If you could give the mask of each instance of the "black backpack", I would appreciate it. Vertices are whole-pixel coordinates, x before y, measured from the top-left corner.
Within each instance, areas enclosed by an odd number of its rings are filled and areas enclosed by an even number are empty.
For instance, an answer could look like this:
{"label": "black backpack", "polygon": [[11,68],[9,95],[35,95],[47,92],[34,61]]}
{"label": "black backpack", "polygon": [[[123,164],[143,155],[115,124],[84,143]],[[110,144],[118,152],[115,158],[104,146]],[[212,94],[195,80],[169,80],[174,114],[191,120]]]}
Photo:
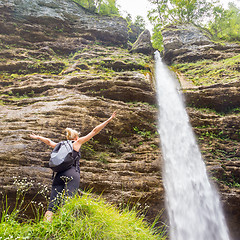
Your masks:
{"label": "black backpack", "polygon": [[55,172],[61,172],[68,169],[74,165],[76,160],[78,156],[77,155],[75,159],[73,156],[73,145],[72,141],[68,140],[66,141],[59,142],[53,150],[50,157],[49,164],[50,168]]}

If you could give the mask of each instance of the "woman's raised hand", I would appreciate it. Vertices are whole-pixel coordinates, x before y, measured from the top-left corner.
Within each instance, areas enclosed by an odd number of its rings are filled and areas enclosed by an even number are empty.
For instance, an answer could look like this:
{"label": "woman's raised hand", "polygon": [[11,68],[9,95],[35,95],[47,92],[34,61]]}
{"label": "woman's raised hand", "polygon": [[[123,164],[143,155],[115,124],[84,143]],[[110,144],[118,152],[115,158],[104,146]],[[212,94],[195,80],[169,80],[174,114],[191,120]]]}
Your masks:
{"label": "woman's raised hand", "polygon": [[39,136],[33,133],[29,135],[30,137],[34,139],[38,139]]}
{"label": "woman's raised hand", "polygon": [[112,120],[114,117],[115,119],[116,113],[116,112],[115,110],[109,119]]}

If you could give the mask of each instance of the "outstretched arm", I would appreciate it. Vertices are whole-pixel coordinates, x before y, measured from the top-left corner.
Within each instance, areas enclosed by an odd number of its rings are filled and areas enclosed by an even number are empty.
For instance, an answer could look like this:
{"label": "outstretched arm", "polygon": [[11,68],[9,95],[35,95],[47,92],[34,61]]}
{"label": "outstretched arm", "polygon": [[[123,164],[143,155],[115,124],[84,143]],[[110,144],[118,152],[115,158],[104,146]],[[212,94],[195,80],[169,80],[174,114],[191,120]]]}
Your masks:
{"label": "outstretched arm", "polygon": [[100,132],[116,115],[116,112],[114,112],[110,118],[109,118],[105,121],[94,128],[90,133],[83,137],[80,138],[75,142],[81,145],[89,140]]}
{"label": "outstretched arm", "polygon": [[33,133],[34,134],[30,134],[30,137],[34,139],[40,140],[46,144],[52,147],[53,148],[58,144],[49,139],[38,135],[36,135]]}

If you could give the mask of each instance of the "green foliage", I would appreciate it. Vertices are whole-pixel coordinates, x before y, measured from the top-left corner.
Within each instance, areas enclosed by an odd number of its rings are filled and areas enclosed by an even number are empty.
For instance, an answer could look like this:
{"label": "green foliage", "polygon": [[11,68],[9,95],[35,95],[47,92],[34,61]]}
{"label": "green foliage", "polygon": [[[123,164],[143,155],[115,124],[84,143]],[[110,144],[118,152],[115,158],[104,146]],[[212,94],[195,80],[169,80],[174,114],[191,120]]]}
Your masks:
{"label": "green foliage", "polygon": [[106,203],[100,198],[92,198],[88,192],[81,197],[76,196],[72,199],[67,199],[64,206],[58,210],[54,217],[52,223],[44,222],[40,219],[36,220],[35,222],[29,221],[18,222],[13,213],[9,215],[2,215],[0,226],[0,239],[70,239],[68,240],[80,239],[84,240],[97,239],[101,240],[108,239],[118,239],[161,240],[166,239],[164,229],[154,228],[154,225],[150,226],[143,220],[143,216],[139,217],[137,211],[125,209],[121,210]]}
{"label": "green foliage", "polygon": [[13,93],[10,89],[10,91],[8,91],[8,95],[13,95]]}
{"label": "green foliage", "polygon": [[98,160],[101,162],[106,164],[107,163],[108,163],[107,157],[108,159],[109,156],[110,155],[104,152],[101,152],[98,157]]}
{"label": "green foliage", "polygon": [[237,178],[233,176],[232,175],[230,179],[225,173],[220,177],[219,178],[215,177],[212,177],[212,179],[221,183],[232,188],[240,188],[240,183],[239,183]]}
{"label": "green foliage", "polygon": [[210,144],[211,144],[212,140],[215,139],[228,139],[228,136],[224,134],[222,130],[220,132],[220,130],[218,131],[214,129],[214,131],[210,130],[208,130],[202,133],[200,139],[200,140],[204,138],[205,136],[208,139]]}
{"label": "green foliage", "polygon": [[116,1],[114,0],[71,0],[73,1],[80,5],[88,10],[93,13],[97,13],[101,15],[107,15],[112,16],[114,15],[119,16],[119,10],[116,4]]}
{"label": "green foliage", "polygon": [[[207,28],[212,35],[215,40],[239,41],[240,39],[240,11],[234,3],[229,3],[229,9],[224,9],[217,0],[211,2],[206,0],[149,0],[155,7],[148,12],[148,17],[150,21],[154,26],[153,37],[153,44],[156,49],[162,50],[161,29],[166,26],[170,24],[187,23],[192,23]],[[212,16],[211,18],[208,16]]]}
{"label": "green foliage", "polygon": [[143,31],[144,31],[146,27],[146,23],[143,17],[139,15],[138,14],[134,20],[133,20],[131,15],[128,13],[125,19],[126,19],[126,20],[128,24],[128,32],[131,33],[132,31],[132,27],[135,26],[139,28],[140,30],[139,34]]}
{"label": "green foliage", "polygon": [[120,139],[119,141],[119,139],[112,136],[110,136],[109,139],[110,144],[110,148],[116,152],[118,155],[120,152],[120,147],[122,143]]}
{"label": "green foliage", "polygon": [[230,111],[230,113],[236,114],[240,115],[240,107],[236,108],[235,108]]}
{"label": "green foliage", "polygon": [[77,3],[83,7],[87,9],[91,12],[95,12],[96,10],[96,4],[94,0],[72,0]]}
{"label": "green foliage", "polygon": [[102,15],[108,15],[112,16],[114,15],[119,16],[119,11],[116,5],[116,4],[115,0],[108,0],[106,1],[101,1],[101,5],[100,3],[98,13]]}
{"label": "green foliage", "polygon": [[163,38],[161,32],[161,26],[158,24],[156,24],[153,29],[152,40],[152,44],[153,48],[159,50],[161,52],[163,49]]}
{"label": "green foliage", "polygon": [[[8,198],[4,194],[0,193],[2,201],[0,204],[1,213],[0,211],[0,239],[8,239],[3,237],[3,234],[6,234],[6,232],[3,233],[2,230],[4,228],[5,224],[11,226],[12,223],[17,224],[20,228],[20,224],[16,220],[27,221],[25,213],[31,209],[35,217],[35,221],[39,221],[43,214],[44,210],[43,203],[39,201],[39,199],[43,198],[48,202],[48,193],[49,191],[47,186],[40,183],[37,183],[32,180],[30,180],[25,177],[24,178],[13,176],[13,187],[16,188],[16,197],[15,202],[12,206],[8,206]],[[31,201],[25,201],[26,194],[30,191],[33,186],[38,189],[38,192],[32,197]],[[38,202],[37,204],[34,199],[38,199]],[[11,239],[17,239],[15,238],[8,238]],[[7,233],[10,234],[10,232]]]}
{"label": "green foliage", "polygon": [[131,14],[128,13],[125,19],[126,19],[126,21],[130,24],[134,23],[133,22]]}
{"label": "green foliage", "polygon": [[141,31],[144,31],[145,29],[146,23],[143,17],[139,15],[138,16],[137,15],[133,24],[138,27],[139,27]]}
{"label": "green foliage", "polygon": [[148,12],[148,17],[150,21],[154,27],[153,29],[153,33],[152,37],[153,47],[161,51],[163,50],[162,37],[161,32],[163,28],[169,24],[184,23],[192,23],[196,24],[201,23],[202,20],[211,13],[213,6],[209,1],[205,0],[149,0],[155,7]]}
{"label": "green foliage", "polygon": [[93,146],[90,141],[82,145],[81,150],[83,157],[87,159],[92,158],[96,153]]}
{"label": "green foliage", "polygon": [[138,129],[138,127],[133,127],[133,130],[139,135],[145,138],[146,139],[151,139],[153,135],[158,134],[156,133],[152,134],[152,132],[150,131],[146,131],[145,129],[141,130]]}
{"label": "green foliage", "polygon": [[161,25],[162,27],[172,23],[187,23],[191,22],[194,23],[198,23],[202,21],[206,16],[208,16],[212,9],[213,5],[209,2],[206,0],[149,0],[154,6],[155,4],[155,8],[149,11],[148,15],[149,19],[154,25],[157,24]]}
{"label": "green foliage", "polygon": [[213,12],[213,19],[209,22],[207,26],[212,35],[215,40],[220,39],[230,41],[240,41],[240,9],[237,8],[233,3],[229,3],[229,9],[225,9],[221,6],[218,6],[214,7]]}

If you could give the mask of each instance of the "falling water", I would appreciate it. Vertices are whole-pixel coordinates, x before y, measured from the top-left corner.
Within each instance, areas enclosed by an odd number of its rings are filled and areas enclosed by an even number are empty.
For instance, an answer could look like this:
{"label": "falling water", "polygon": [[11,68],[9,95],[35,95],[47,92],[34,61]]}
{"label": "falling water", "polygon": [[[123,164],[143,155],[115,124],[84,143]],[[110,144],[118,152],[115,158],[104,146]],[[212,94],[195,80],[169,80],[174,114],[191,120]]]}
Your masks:
{"label": "falling water", "polygon": [[202,159],[201,154],[197,145],[194,134],[190,125],[188,116],[184,106],[183,101],[177,89],[175,78],[161,60],[159,52],[155,52],[156,67],[156,78],[158,95],[159,109],[159,130],[164,160],[164,185],[166,193],[166,206],[168,211],[170,226],[170,240],[229,240],[228,231],[222,210],[218,194],[210,183],[207,174],[205,165]]}

